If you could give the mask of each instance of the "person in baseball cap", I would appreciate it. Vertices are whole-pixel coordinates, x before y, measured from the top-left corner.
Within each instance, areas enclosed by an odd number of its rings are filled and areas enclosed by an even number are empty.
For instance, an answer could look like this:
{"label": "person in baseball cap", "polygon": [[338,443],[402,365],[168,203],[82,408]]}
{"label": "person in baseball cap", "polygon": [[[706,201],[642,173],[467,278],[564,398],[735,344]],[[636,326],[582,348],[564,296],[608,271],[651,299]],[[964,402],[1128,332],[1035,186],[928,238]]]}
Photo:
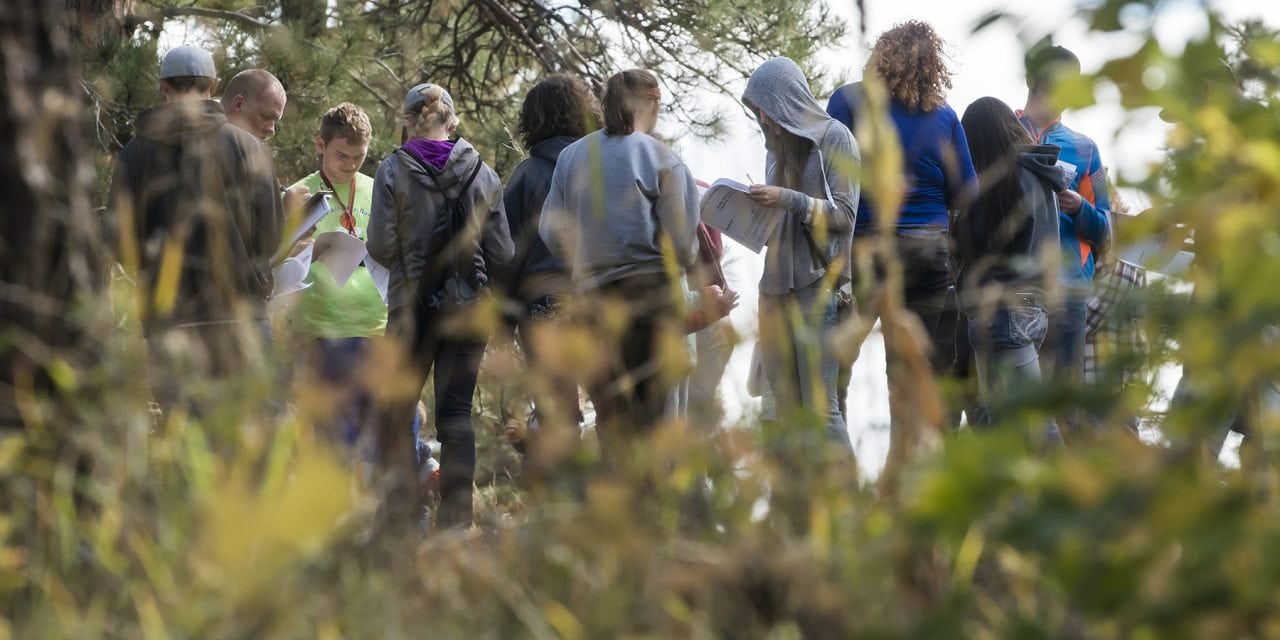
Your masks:
{"label": "person in baseball cap", "polygon": [[[429,82],[425,82],[417,85],[410,89],[406,95],[404,102],[403,109],[406,112],[414,111],[430,97],[429,90],[439,86]],[[441,95],[440,99],[449,110],[456,113],[453,100],[447,91],[440,87]]]}
{"label": "person in baseball cap", "polygon": [[[416,120],[426,104],[435,105],[432,110],[439,111],[444,120],[443,124],[449,136],[452,136],[459,123],[452,98],[444,87],[428,82],[423,82],[413,87],[408,91],[404,100],[402,112],[405,117]],[[402,127],[401,136],[401,144],[407,143],[409,137],[408,127]]]}
{"label": "person in baseball cap", "polygon": [[171,50],[165,55],[160,68],[160,80],[181,77],[217,78],[217,72],[212,55],[207,51],[194,46],[182,45]]}
{"label": "person in baseball cap", "polygon": [[209,52],[197,47],[184,45],[170,50],[163,58],[160,68],[160,90],[167,102],[177,102],[197,100],[210,100],[217,83],[217,73],[213,58]]}
{"label": "person in baseball cap", "polygon": [[[184,405],[191,412],[210,410],[218,401],[216,389],[228,388],[246,371],[263,365],[273,354],[255,337],[265,335],[266,304],[274,286],[271,260],[282,241],[284,216],[270,153],[254,136],[229,124],[220,104],[212,99],[218,73],[210,52],[183,45],[170,50],[161,60],[159,87],[165,103],[140,113],[134,122],[134,134],[114,163],[108,211],[110,243],[120,264],[135,270],[141,324],[148,343],[153,394],[165,412]],[[176,247],[179,260],[171,259]]]}

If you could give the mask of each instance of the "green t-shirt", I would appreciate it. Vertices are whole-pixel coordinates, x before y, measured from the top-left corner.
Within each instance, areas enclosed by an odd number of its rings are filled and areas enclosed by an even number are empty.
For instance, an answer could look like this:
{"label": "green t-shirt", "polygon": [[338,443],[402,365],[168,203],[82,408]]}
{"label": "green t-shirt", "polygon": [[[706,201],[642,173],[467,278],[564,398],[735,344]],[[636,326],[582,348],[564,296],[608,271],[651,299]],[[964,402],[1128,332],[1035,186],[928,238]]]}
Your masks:
{"label": "green t-shirt", "polygon": [[[338,288],[336,282],[325,266],[313,261],[307,279],[313,285],[302,293],[292,313],[292,326],[299,335],[320,338],[344,338],[377,336],[384,334],[387,318],[387,309],[367,269],[362,264],[353,274],[342,288]],[[356,173],[356,192],[353,209],[357,235],[361,241],[367,241],[367,230],[370,218],[371,202],[374,181],[371,177]],[[330,196],[331,211],[317,224],[316,234],[332,231],[344,231],[340,221],[343,207]],[[312,193],[327,189],[320,175],[317,171],[295,184],[308,186]],[[334,184],[335,197],[344,204],[350,203],[350,183]]]}

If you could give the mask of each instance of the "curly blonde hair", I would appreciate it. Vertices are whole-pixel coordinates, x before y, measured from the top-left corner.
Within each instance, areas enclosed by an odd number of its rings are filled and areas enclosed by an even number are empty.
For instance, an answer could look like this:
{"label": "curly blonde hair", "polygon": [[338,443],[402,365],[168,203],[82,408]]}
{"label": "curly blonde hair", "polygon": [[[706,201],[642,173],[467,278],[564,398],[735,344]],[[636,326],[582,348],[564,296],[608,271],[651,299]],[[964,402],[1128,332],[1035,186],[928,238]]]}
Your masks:
{"label": "curly blonde hair", "polygon": [[952,74],[946,63],[945,43],[927,22],[913,20],[896,25],[878,38],[872,50],[866,69],[882,81],[890,97],[912,111],[930,112],[944,105],[946,92],[952,88]]}

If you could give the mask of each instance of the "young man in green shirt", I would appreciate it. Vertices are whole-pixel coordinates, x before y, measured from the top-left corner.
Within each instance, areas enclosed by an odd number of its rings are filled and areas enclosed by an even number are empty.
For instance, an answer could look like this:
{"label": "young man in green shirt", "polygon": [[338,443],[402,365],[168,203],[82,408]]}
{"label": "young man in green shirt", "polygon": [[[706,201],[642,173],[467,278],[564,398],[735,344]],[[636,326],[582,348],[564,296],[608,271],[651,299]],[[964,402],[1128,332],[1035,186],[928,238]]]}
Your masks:
{"label": "young man in green shirt", "polygon": [[[366,263],[360,265],[341,288],[324,264],[313,260],[307,279],[311,286],[302,293],[290,316],[290,325],[301,346],[301,356],[311,375],[327,386],[336,401],[330,424],[345,443],[356,444],[362,414],[370,404],[364,365],[371,338],[384,334],[387,318],[387,307]],[[344,102],[332,108],[323,116],[315,143],[320,159],[320,169],[293,185],[306,187],[312,192],[329,191],[330,212],[316,225],[315,235],[331,232],[347,233],[366,242],[374,179],[358,171],[365,161],[372,133],[368,116],[359,106]]]}

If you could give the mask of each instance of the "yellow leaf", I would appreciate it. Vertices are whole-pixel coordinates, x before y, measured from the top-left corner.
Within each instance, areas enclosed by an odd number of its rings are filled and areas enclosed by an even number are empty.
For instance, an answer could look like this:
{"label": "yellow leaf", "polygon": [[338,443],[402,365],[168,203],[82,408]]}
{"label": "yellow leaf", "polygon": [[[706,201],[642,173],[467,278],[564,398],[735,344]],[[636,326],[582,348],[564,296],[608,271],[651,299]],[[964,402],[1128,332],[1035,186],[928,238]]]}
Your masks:
{"label": "yellow leaf", "polygon": [[585,629],[569,609],[557,601],[552,601],[543,606],[544,616],[548,622],[562,637],[571,639],[582,638],[585,634]]}

